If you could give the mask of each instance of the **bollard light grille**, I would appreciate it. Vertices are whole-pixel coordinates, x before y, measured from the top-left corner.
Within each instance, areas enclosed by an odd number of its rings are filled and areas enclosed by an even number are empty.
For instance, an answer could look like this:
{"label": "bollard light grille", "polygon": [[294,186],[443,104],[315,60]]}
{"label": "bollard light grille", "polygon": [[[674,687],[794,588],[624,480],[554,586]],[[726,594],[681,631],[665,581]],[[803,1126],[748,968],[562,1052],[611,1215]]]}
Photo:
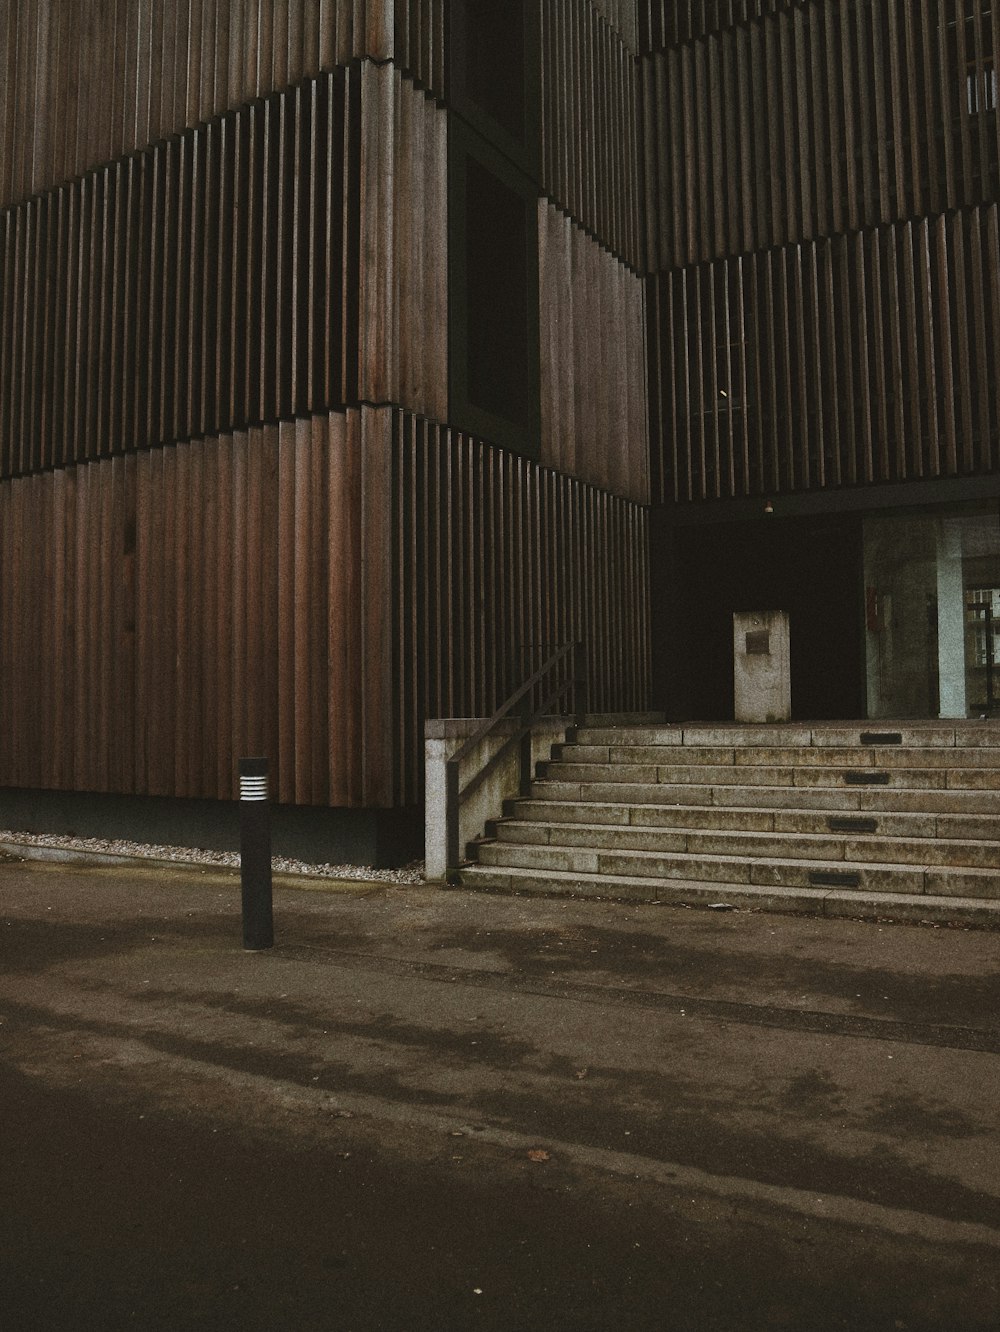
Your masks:
{"label": "bollard light grille", "polygon": [[240,799],[246,801],[266,801],[268,797],[268,776],[254,776],[240,775]]}

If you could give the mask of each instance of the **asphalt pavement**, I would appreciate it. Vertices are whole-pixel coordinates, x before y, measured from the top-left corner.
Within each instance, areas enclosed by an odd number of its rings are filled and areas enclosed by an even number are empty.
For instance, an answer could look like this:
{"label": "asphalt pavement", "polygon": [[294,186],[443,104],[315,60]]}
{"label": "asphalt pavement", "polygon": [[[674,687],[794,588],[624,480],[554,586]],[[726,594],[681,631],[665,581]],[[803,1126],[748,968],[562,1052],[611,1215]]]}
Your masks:
{"label": "asphalt pavement", "polygon": [[425,1329],[657,1329],[700,1332],[770,1329],[1000,1330],[1000,937],[995,932],[582,901],[480,895],[438,888],[282,883],[275,890],[275,948],[258,954],[242,950],[238,876],[214,871],[92,867],[5,861],[0,866],[0,1321],[3,1332],[67,1328]]}

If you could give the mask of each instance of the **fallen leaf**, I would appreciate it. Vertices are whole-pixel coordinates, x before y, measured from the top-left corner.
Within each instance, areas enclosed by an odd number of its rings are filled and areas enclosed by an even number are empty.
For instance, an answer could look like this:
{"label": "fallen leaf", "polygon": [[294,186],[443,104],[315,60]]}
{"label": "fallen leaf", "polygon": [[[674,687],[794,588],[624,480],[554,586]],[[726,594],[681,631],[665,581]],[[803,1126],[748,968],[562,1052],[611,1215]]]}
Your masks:
{"label": "fallen leaf", "polygon": [[584,1068],[576,1071],[574,1076],[577,1080],[581,1080],[587,1076],[589,1072],[589,1068]]}
{"label": "fallen leaf", "polygon": [[535,1162],[543,1162],[550,1160],[550,1154],[542,1149],[530,1149],[527,1154],[529,1159]]}

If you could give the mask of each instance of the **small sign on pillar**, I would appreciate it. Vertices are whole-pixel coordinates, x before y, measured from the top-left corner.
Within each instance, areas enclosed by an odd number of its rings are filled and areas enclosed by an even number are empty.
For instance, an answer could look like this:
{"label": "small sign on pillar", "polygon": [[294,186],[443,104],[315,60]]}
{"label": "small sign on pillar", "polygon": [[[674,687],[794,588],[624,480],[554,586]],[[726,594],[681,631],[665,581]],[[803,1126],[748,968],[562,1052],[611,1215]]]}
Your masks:
{"label": "small sign on pillar", "polygon": [[734,637],[734,686],[735,720],[739,722],[762,723],[789,721],[791,716],[789,613],[781,611],[763,612],[736,612],[733,617]]}

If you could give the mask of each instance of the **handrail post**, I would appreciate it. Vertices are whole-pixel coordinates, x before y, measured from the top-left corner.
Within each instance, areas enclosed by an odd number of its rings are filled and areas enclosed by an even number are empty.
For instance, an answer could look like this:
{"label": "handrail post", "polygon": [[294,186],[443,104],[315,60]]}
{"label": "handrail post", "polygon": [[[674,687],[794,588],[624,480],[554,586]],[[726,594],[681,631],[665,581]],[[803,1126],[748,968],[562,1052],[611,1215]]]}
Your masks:
{"label": "handrail post", "polygon": [[451,758],[445,764],[445,810],[446,832],[446,874],[458,869],[460,860],[460,850],[459,846],[460,834],[459,769],[459,763]]}
{"label": "handrail post", "polygon": [[532,720],[533,712],[531,696],[527,694],[521,706],[521,725],[523,729],[519,746],[519,792],[522,798],[530,796],[531,788],[533,746],[532,741]]}
{"label": "handrail post", "polygon": [[581,640],[575,643],[573,651],[574,686],[574,717],[575,725],[579,728],[584,727],[588,700],[587,696],[588,692],[587,664],[585,643]]}

